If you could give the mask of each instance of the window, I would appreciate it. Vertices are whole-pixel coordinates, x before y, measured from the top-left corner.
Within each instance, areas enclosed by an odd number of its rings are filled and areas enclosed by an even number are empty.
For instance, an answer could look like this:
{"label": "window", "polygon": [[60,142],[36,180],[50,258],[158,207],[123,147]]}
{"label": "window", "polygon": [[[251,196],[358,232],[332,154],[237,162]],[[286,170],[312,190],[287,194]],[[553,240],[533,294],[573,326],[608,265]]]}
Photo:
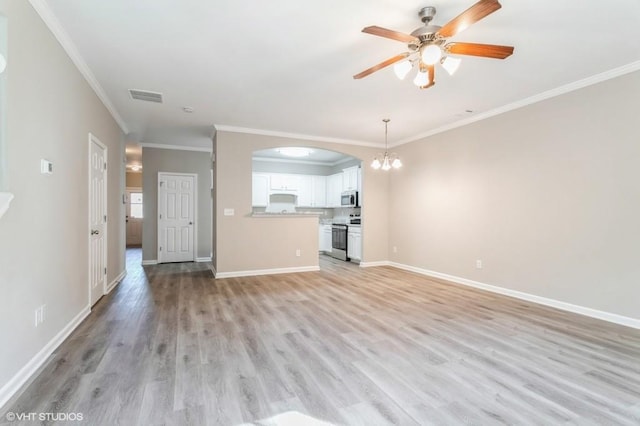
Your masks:
{"label": "window", "polygon": [[136,218],[143,219],[143,194],[139,192],[130,192],[130,218]]}

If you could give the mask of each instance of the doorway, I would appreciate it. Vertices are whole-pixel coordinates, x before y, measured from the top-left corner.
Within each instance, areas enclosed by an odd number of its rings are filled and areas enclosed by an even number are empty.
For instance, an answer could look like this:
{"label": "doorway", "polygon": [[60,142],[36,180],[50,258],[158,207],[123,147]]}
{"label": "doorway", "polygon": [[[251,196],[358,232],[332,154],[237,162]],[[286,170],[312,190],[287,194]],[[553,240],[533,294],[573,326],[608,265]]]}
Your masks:
{"label": "doorway", "polygon": [[93,135],[89,133],[89,298],[91,307],[105,294],[107,271],[107,161],[107,147],[103,144]]}
{"label": "doorway", "polygon": [[143,210],[143,194],[141,188],[126,188],[126,246],[131,248],[138,247],[142,247],[142,232]]}
{"label": "doorway", "polygon": [[158,263],[181,262],[193,262],[195,258],[196,236],[196,218],[195,207],[197,203],[196,197],[197,191],[197,175],[159,172],[158,177]]}

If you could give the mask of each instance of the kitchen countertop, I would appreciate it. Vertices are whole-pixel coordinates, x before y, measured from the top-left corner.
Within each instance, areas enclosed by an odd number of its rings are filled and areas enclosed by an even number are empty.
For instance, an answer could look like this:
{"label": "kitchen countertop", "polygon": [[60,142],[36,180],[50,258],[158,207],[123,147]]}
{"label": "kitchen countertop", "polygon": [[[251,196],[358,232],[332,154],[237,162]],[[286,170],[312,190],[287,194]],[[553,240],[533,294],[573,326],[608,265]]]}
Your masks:
{"label": "kitchen countertop", "polygon": [[255,212],[250,215],[253,217],[317,217],[322,216],[322,213],[312,212],[305,212],[281,213],[275,212],[271,213],[263,212]]}

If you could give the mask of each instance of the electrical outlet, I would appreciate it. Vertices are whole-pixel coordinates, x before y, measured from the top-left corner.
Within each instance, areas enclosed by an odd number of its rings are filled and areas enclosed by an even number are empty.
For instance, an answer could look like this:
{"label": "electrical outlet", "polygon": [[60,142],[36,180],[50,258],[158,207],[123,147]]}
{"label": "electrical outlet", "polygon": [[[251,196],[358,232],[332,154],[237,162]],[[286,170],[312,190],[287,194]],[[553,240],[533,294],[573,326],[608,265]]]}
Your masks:
{"label": "electrical outlet", "polygon": [[476,260],[476,268],[478,269],[482,269],[483,267],[482,260]]}
{"label": "electrical outlet", "polygon": [[301,251],[300,249],[296,249],[296,257],[300,257],[301,255]]}

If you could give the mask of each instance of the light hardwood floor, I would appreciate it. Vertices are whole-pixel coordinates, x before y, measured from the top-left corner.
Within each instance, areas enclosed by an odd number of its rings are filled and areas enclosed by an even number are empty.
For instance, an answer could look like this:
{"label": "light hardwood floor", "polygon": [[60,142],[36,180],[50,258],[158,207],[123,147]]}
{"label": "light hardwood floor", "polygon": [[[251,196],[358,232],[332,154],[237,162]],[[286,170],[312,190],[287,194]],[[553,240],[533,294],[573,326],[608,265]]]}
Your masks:
{"label": "light hardwood floor", "polygon": [[88,319],[60,346],[50,361],[25,392],[5,409],[14,412],[80,412],[89,425],[211,424],[236,425],[244,423],[283,424],[282,417],[299,416],[289,424],[312,424],[312,420],[348,425],[567,424],[640,424],[640,331],[469,288],[441,282],[389,267],[361,269],[354,265],[323,257],[320,272],[215,280],[204,264],[176,264],[140,267],[140,250],[129,250],[127,277],[113,293],[99,302]]}

